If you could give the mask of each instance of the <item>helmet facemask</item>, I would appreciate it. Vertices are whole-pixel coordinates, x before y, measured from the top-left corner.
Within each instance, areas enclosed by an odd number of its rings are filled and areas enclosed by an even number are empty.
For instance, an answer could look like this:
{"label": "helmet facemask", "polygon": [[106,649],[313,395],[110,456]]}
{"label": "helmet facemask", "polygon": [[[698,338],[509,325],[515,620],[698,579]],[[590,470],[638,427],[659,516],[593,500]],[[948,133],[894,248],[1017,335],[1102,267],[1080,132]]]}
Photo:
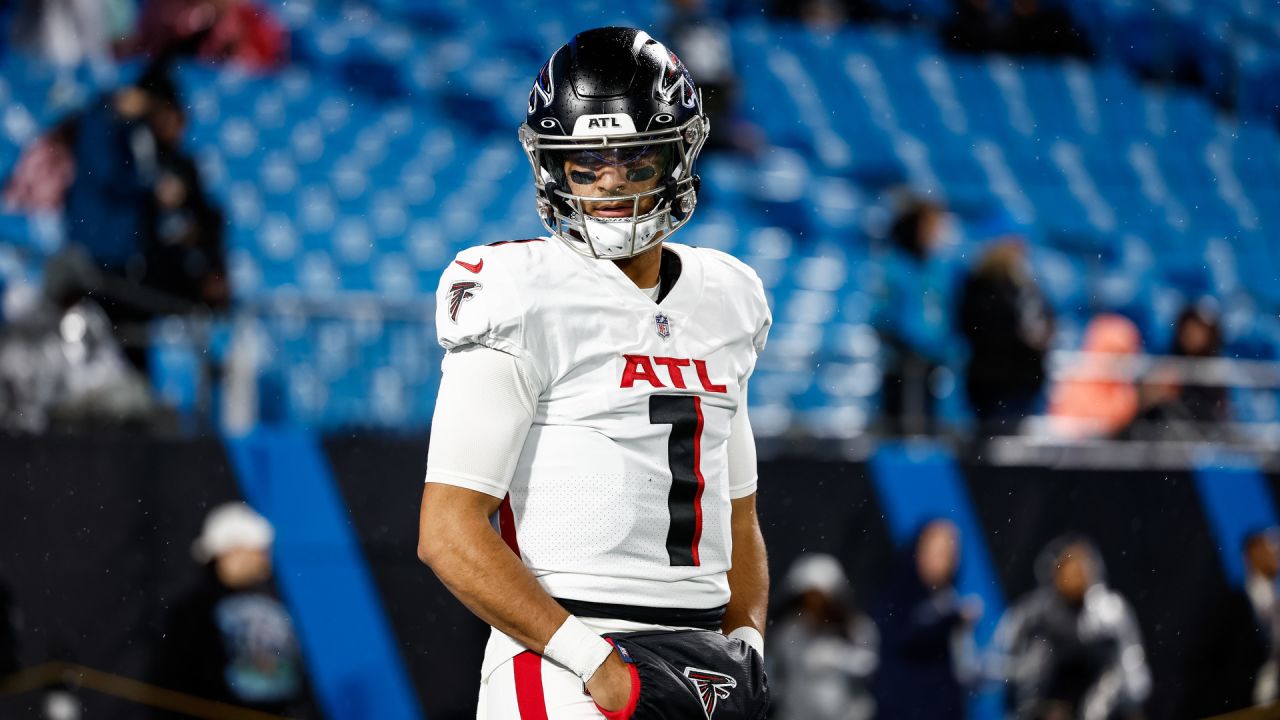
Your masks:
{"label": "helmet facemask", "polygon": [[[694,211],[699,180],[691,169],[707,137],[709,123],[701,113],[679,127],[657,131],[593,136],[540,135],[527,124],[520,128],[521,141],[534,171],[539,217],[548,230],[584,256],[602,259],[625,259],[645,252],[683,225]],[[599,173],[611,171],[614,176],[626,179],[627,194],[600,194],[593,188]]]}

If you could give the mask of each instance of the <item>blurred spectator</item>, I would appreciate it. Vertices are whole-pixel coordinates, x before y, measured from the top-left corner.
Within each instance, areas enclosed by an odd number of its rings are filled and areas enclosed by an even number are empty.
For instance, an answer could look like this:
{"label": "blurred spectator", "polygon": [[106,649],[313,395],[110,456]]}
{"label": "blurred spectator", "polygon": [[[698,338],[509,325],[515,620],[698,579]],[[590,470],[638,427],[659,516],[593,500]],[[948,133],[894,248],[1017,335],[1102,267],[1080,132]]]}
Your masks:
{"label": "blurred spectator", "polygon": [[951,19],[943,27],[944,39],[949,48],[955,51],[977,53],[998,52],[1004,49],[1008,33],[1007,22],[994,11],[991,0],[955,0]]}
{"label": "blurred spectator", "polygon": [[[1217,313],[1209,303],[1204,302],[1184,308],[1175,324],[1175,335],[1172,353],[1176,358],[1205,359],[1220,357],[1222,350],[1222,338]],[[1227,392],[1225,387],[1183,382],[1179,390],[1178,400],[1194,421],[1214,423],[1230,420]]]}
{"label": "blurred spectator", "polygon": [[1270,641],[1270,652],[1268,660],[1258,671],[1254,692],[1254,703],[1261,705],[1269,705],[1280,701],[1280,644],[1275,641],[1280,632],[1280,600],[1277,596],[1277,569],[1280,564],[1280,541],[1273,531],[1264,533],[1253,543],[1246,547],[1250,554],[1248,562],[1250,572],[1246,578],[1246,590],[1255,614],[1265,619],[1264,626]]}
{"label": "blurred spectator", "polygon": [[75,66],[85,62],[109,62],[111,42],[127,28],[133,11],[132,3],[127,0],[20,0],[11,28],[14,47],[54,64],[62,66]]}
{"label": "blurred spectator", "polygon": [[178,55],[193,56],[211,62],[231,61],[255,70],[269,70],[282,65],[288,57],[288,37],[284,28],[268,11],[249,0],[146,0],[142,7],[136,35],[121,44],[120,52],[125,55],[140,53],[155,57]]}
{"label": "blurred spectator", "polygon": [[131,368],[113,334],[110,321],[99,306],[85,295],[89,288],[97,285],[94,268],[82,251],[71,248],[52,258],[46,266],[44,290],[0,329],[0,427],[33,432],[44,431],[54,419],[63,422],[115,422],[150,420],[155,409],[147,382]]}
{"label": "blurred spectator", "polygon": [[792,0],[777,0],[770,4],[769,11],[772,16],[796,20],[803,20],[819,25],[828,25],[848,21],[862,22],[895,16],[893,12],[876,0],[803,0],[799,3]]}
{"label": "blurred spectator", "polygon": [[274,714],[313,717],[304,666],[292,620],[272,588],[271,548],[275,532],[269,522],[243,502],[230,502],[212,509],[206,518],[201,536],[193,543],[192,554],[205,568],[201,579],[171,610],[155,661],[153,680],[158,686]]}
{"label": "blurred spectator", "polygon": [[146,268],[141,280],[144,285],[193,304],[222,309],[229,301],[223,238],[224,223],[221,211],[209,202],[194,159],[183,150],[182,143],[186,127],[186,117],[174,85],[165,74],[151,82],[148,121],[157,146],[157,178],[147,206],[144,248]]}
{"label": "blurred spectator", "polygon": [[156,150],[154,138],[146,122],[150,101],[148,93],[138,85],[128,85],[91,103],[79,118],[71,148],[75,163],[75,175],[66,197],[65,215],[68,242],[85,248],[98,267],[111,274],[122,276],[140,271],[142,237],[146,218],[145,214],[156,172]]}
{"label": "blurred spectator", "polygon": [[1071,17],[1065,9],[1060,7],[1046,7],[1038,0],[1013,0],[1008,5],[1008,13],[997,11],[992,0],[955,0],[952,18],[943,27],[944,41],[954,51],[980,53],[997,52],[1018,55],[1072,56],[1087,57],[1092,54],[1091,46],[1073,23]]}
{"label": "blurred spectator", "polygon": [[875,617],[882,639],[881,667],[874,683],[879,717],[928,720],[941,720],[966,717],[967,686],[977,680],[978,670],[972,635],[972,626],[981,615],[981,604],[976,598],[961,598],[954,587],[959,565],[959,531],[953,523],[943,518],[926,523],[916,536],[909,556],[904,559],[895,582],[882,602]]}
{"label": "blurred spectator", "polygon": [[1272,653],[1273,622],[1278,610],[1276,582],[1280,571],[1280,541],[1274,528],[1249,532],[1242,545],[1245,574],[1245,587],[1231,587],[1221,594],[1201,616],[1203,620],[1197,627],[1197,637],[1193,638],[1184,677],[1188,680],[1183,704],[1187,717],[1208,717],[1250,707],[1259,702],[1273,699],[1276,687],[1276,664],[1268,661]]}
{"label": "blurred spectator", "polygon": [[966,379],[967,394],[973,410],[985,434],[1007,434],[1016,432],[1022,420],[1033,413],[1045,382],[1045,358],[1054,330],[1052,312],[1030,273],[1024,243],[1019,237],[999,241],[991,245],[964,284],[958,319],[959,329],[971,344]]}
{"label": "blurred spectator", "polygon": [[1089,57],[1093,52],[1091,46],[1075,25],[1066,9],[1060,6],[1047,7],[1039,0],[1013,0],[1011,7],[1011,16],[1008,28],[1008,40],[1005,50],[1013,54],[1024,55],[1068,56]]}
{"label": "blurred spectator", "polygon": [[61,211],[64,207],[67,193],[75,177],[75,161],[72,148],[75,144],[79,115],[73,116],[57,124],[24,148],[4,188],[4,207],[7,212],[28,213],[47,211]]}
{"label": "blurred spectator", "polygon": [[185,311],[190,304],[220,309],[228,303],[223,237],[224,223],[221,211],[208,200],[194,159],[181,147],[187,121],[178,92],[164,63],[152,64],[138,80],[81,113],[64,120],[26,149],[5,190],[5,208],[20,213],[65,208],[69,242],[84,247],[107,275],[150,287],[181,303],[158,303],[92,288],[114,322],[143,321],[157,314]]}
{"label": "blurred spectator", "polygon": [[1202,365],[1193,365],[1194,361],[1211,359],[1219,356],[1222,344],[1216,314],[1206,302],[1183,310],[1175,325],[1175,336],[1171,354],[1176,360],[1158,365],[1143,378],[1140,387],[1140,413],[1125,435],[1128,439],[1202,441],[1229,439],[1230,428],[1223,424],[1229,421],[1227,388],[1219,384],[1205,383],[1216,378],[1196,376],[1195,371],[1207,369]]}
{"label": "blurred spectator", "polygon": [[794,18],[799,21],[810,31],[816,33],[829,33],[837,31],[848,19],[845,4],[839,0],[799,0],[791,3],[785,1],[774,3],[775,13],[782,17]]}
{"label": "blurred spectator", "polygon": [[884,284],[877,310],[876,325],[886,349],[882,407],[886,432],[898,434],[922,434],[933,432],[937,378],[949,353],[949,330],[950,280],[947,267],[932,258],[942,241],[946,219],[944,208],[928,200],[911,199],[895,219],[890,230],[891,246],[883,264]]}
{"label": "blurred spectator", "polygon": [[878,664],[879,640],[875,624],[855,607],[848,581],[838,561],[829,554],[801,555],[792,565],[785,579],[786,598],[770,636],[771,683],[775,694],[775,720],[867,720],[875,715],[875,704],[870,691],[870,679]]}
{"label": "blurred spectator", "polygon": [[1036,571],[1041,586],[1020,600],[1002,619],[995,639],[1003,658],[1009,690],[1005,698],[1015,718],[1030,720],[1108,720],[1139,717],[1152,685],[1136,619],[1124,598],[1104,584],[1104,567],[1094,545],[1084,537],[1065,536],[1050,543],[1037,560]]}
{"label": "blurred spectator", "polygon": [[1137,327],[1127,318],[1114,314],[1100,314],[1092,319],[1085,330],[1082,359],[1067,371],[1068,377],[1058,381],[1052,392],[1050,407],[1054,431],[1069,437],[1114,437],[1134,420],[1139,410],[1139,395],[1135,384],[1126,374],[1127,366],[1142,351],[1142,341]]}
{"label": "blurred spectator", "polygon": [[[28,157],[9,186],[9,196],[32,205],[56,203],[64,172],[74,178],[67,192],[64,211],[69,245],[85,248],[97,269],[89,294],[106,313],[125,348],[127,358],[137,369],[147,369],[146,345],[138,340],[147,321],[159,315],[188,313],[196,306],[223,308],[229,301],[223,245],[223,220],[220,211],[208,202],[194,162],[181,146],[186,116],[164,60],[151,63],[137,81],[107,95],[78,115],[63,121],[47,139],[48,149]],[[51,177],[40,177],[45,166],[57,172]],[[68,153],[57,149],[63,141],[72,149]]]}
{"label": "blurred spectator", "polygon": [[[191,189],[180,204],[204,216],[200,220],[221,235],[221,219],[207,214],[218,212],[208,202],[199,181],[194,160],[181,148],[187,120],[177,90],[164,63],[152,64],[138,80],[79,113],[70,114],[25,148],[4,188],[4,209],[24,213],[62,210],[68,205],[68,193],[78,180],[73,207],[67,209],[68,232],[74,242],[88,243],[93,233],[84,228],[102,213],[102,205],[125,197],[129,204],[116,210],[122,227],[140,226],[139,242],[153,239],[158,214],[149,205],[162,194],[155,189],[166,184],[166,177],[175,177]],[[125,242],[126,248],[104,251],[104,265],[126,267],[137,258],[135,242]],[[121,172],[122,188],[103,187],[93,175],[113,168]],[[81,128],[87,123],[90,142],[81,144]],[[77,172],[78,154],[84,157],[81,177]],[[110,141],[106,147],[99,145],[105,135]],[[127,116],[122,116],[118,108],[123,107]]]}
{"label": "blurred spectator", "polygon": [[754,151],[760,143],[758,130],[738,113],[739,84],[728,27],[723,20],[707,10],[705,0],[671,0],[672,16],[665,35],[669,40],[672,49],[681,59],[703,93],[704,110],[716,126],[704,146],[707,151],[725,150]]}

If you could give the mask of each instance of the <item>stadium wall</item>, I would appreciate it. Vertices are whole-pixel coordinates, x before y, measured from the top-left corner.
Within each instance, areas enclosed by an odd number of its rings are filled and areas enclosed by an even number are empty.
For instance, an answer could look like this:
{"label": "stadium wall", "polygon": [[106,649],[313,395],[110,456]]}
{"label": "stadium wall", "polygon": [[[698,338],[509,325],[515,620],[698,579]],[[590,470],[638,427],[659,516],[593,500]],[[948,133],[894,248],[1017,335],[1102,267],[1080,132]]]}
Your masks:
{"label": "stadium wall", "polygon": [[[196,572],[188,551],[208,508],[245,493],[230,443],[216,438],[181,441],[120,434],[0,438],[0,572],[12,583],[24,620],[20,637],[23,662],[70,661],[140,679],[164,610]],[[984,547],[1001,596],[1010,602],[1035,586],[1034,561],[1043,545],[1067,530],[1087,533],[1099,544],[1111,584],[1129,598],[1140,619],[1155,681],[1151,718],[1175,718],[1190,648],[1206,603],[1229,582],[1223,559],[1233,553],[1206,510],[1201,479],[1192,471],[1068,471],[1043,467],[956,466],[957,496],[966,504],[979,537],[963,541]],[[379,435],[342,435],[318,445],[354,535],[366,579],[396,641],[390,659],[411,681],[422,715],[435,720],[470,717],[486,630],[415,559],[417,512],[426,441]],[[831,552],[842,559],[859,594],[866,599],[886,583],[897,557],[894,511],[886,502],[890,481],[899,498],[930,497],[926,472],[877,477],[877,464],[782,456],[761,464],[760,510],[776,588],[791,561],[802,552]],[[92,717],[138,717],[137,709],[94,693],[82,693]],[[0,717],[26,717],[37,695],[0,700]],[[1259,478],[1269,516],[1280,477]],[[257,478],[288,497],[289,483]],[[279,556],[280,573],[299,572]]]}

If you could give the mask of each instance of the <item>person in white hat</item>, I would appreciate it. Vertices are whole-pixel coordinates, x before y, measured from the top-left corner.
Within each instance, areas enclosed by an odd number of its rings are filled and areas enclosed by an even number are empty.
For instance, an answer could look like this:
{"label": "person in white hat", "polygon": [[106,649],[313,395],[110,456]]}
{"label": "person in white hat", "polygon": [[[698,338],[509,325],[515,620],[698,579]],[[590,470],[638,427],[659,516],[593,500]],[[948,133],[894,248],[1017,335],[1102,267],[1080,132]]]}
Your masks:
{"label": "person in white hat", "polygon": [[811,553],[799,556],[791,566],[784,581],[784,595],[772,634],[770,676],[776,695],[776,717],[780,720],[867,720],[876,714],[870,687],[871,678],[879,663],[879,635],[873,622],[857,609],[849,582],[838,560],[829,554]]}
{"label": "person in white hat", "polygon": [[274,529],[266,519],[243,502],[230,502],[217,507],[207,515],[202,533],[192,544],[192,555],[200,563],[212,563],[219,580],[232,589],[248,587],[267,581],[272,571],[270,552],[274,539]]}
{"label": "person in white hat", "polygon": [[209,511],[199,536],[192,544],[192,556],[206,568],[199,582],[172,607],[156,657],[152,679],[158,686],[213,700],[289,717],[317,717],[307,687],[302,657],[292,620],[273,590],[271,552],[275,531],[267,519],[242,502],[228,502]]}

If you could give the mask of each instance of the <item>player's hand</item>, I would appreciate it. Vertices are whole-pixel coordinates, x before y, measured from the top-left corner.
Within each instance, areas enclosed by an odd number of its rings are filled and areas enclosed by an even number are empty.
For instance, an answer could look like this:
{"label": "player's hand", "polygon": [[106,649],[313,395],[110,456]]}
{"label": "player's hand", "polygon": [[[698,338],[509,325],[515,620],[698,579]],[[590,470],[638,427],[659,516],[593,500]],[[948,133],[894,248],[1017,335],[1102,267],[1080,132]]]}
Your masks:
{"label": "player's hand", "polygon": [[625,707],[630,699],[631,689],[631,675],[626,665],[617,653],[613,651],[586,684],[587,691],[598,706],[607,711],[616,711]]}

